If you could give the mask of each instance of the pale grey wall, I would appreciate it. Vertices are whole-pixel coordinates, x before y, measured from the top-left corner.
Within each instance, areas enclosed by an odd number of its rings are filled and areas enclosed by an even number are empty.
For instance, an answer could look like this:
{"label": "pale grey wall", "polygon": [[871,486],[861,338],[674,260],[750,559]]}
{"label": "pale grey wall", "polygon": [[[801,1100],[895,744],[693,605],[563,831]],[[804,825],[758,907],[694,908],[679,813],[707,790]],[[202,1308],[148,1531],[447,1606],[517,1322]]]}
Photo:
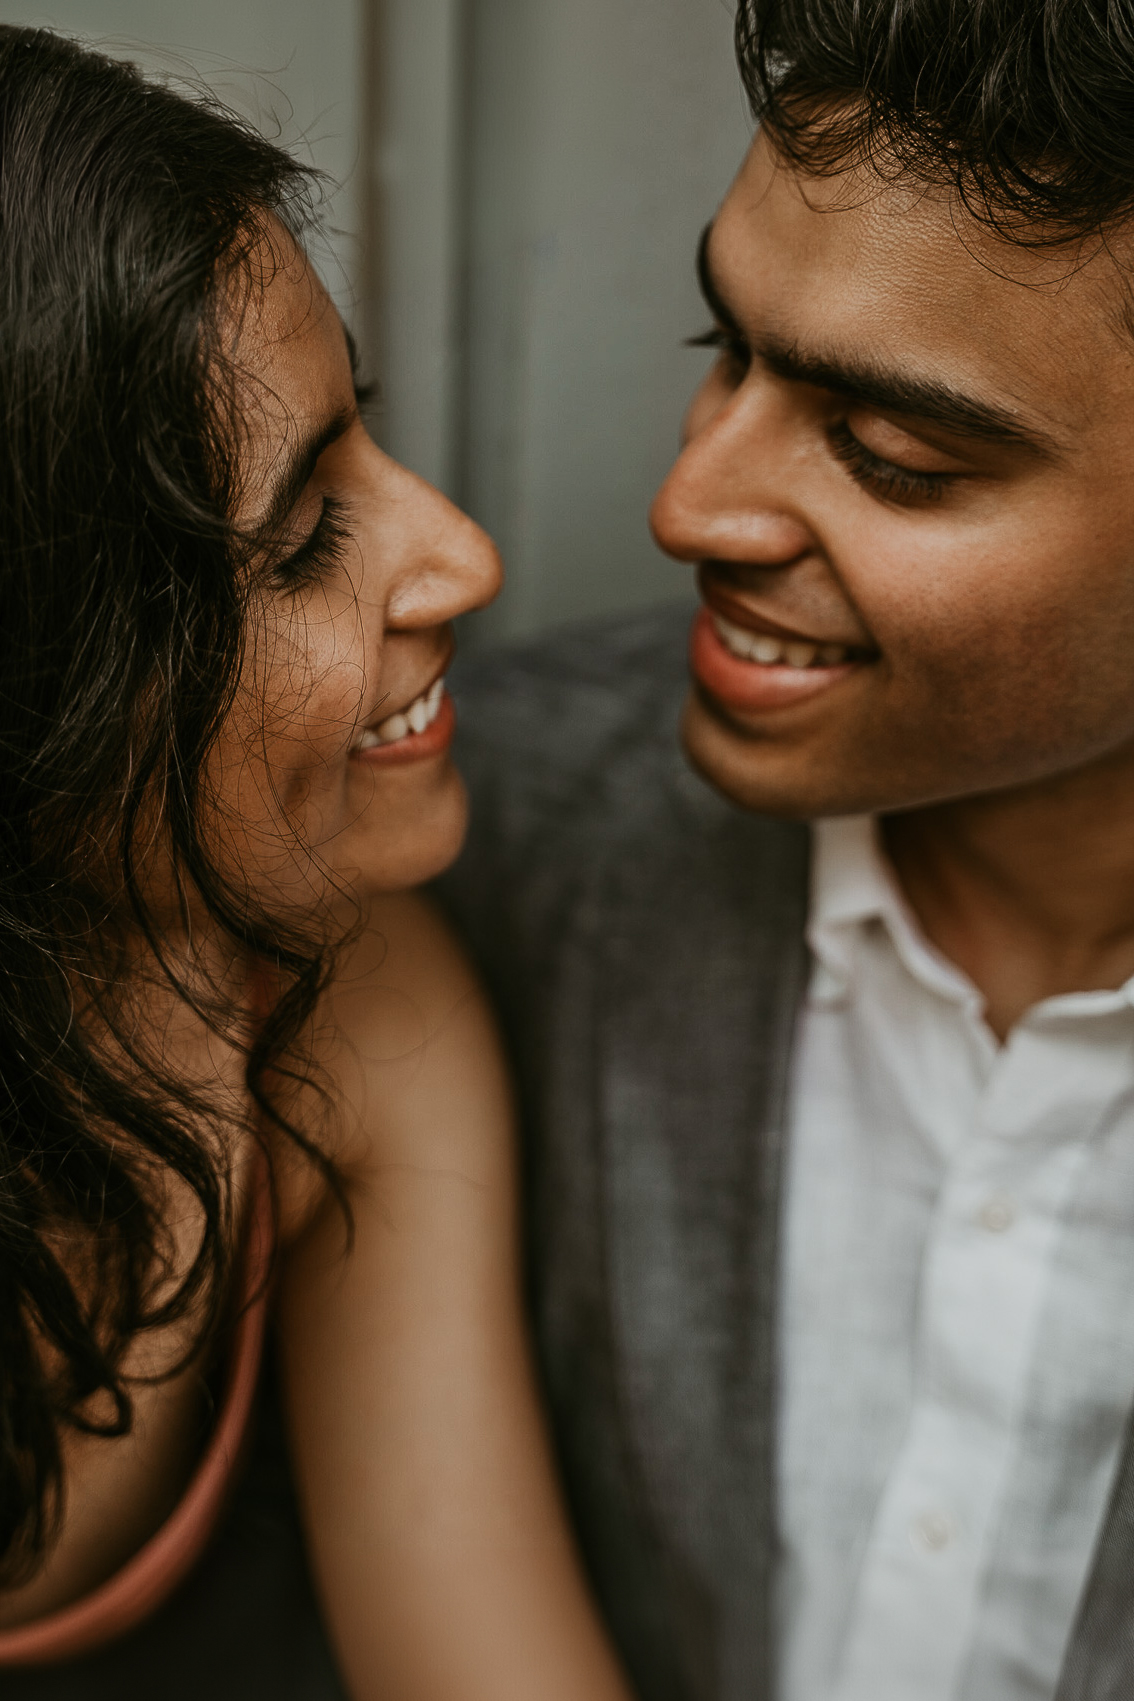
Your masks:
{"label": "pale grey wall", "polygon": [[202,78],[230,103],[330,175],[339,188],[327,210],[332,251],[321,259],[337,300],[354,315],[363,275],[359,238],[364,222],[363,134],[367,0],[33,0],[31,0],[0,0],[0,22],[47,24],[151,68]]}
{"label": "pale grey wall", "polygon": [[[480,634],[520,634],[575,617],[671,595],[690,575],[661,558],[645,529],[648,499],[673,455],[683,408],[705,360],[680,344],[705,322],[692,275],[695,242],[736,170],[752,132],[732,57],[730,0],[386,0],[386,74],[402,94],[384,110],[385,183],[387,414],[382,429],[392,451],[455,493],[498,538],[509,570],[508,587]],[[421,281],[447,227],[459,262],[447,293]]]}
{"label": "pale grey wall", "polygon": [[733,176],[751,132],[731,52],[731,7],[713,0],[488,0],[482,5],[476,63],[473,250],[466,501],[499,539],[514,573],[494,621],[509,634],[674,593],[690,576],[660,557],[646,531],[647,504],[675,451],[681,414],[705,359],[680,345],[705,322],[692,275],[695,241]]}
{"label": "pale grey wall", "polygon": [[371,135],[371,175],[375,197],[374,313],[371,323],[371,347],[385,400],[373,423],[388,452],[449,493],[459,496],[463,397],[466,222],[464,214],[466,0],[377,0]]}

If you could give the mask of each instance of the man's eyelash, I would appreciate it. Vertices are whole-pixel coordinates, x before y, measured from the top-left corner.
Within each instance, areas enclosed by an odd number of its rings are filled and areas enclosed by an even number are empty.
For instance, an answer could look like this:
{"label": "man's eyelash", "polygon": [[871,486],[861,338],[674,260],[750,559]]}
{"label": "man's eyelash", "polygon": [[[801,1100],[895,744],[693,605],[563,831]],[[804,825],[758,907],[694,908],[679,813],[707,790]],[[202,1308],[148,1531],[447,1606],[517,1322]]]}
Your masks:
{"label": "man's eyelash", "polygon": [[[955,475],[918,472],[900,466],[874,454],[854,436],[843,421],[830,429],[828,436],[834,454],[846,467],[856,481],[886,500],[907,503],[936,501],[942,497]],[[728,358],[739,371],[747,371],[751,364],[751,350],[738,330],[717,323],[703,333],[686,339],[686,346],[718,350]]]}
{"label": "man's eyelash", "polygon": [[917,472],[900,466],[874,454],[856,438],[844,422],[831,427],[828,436],[833,453],[846,467],[856,481],[884,499],[899,502],[928,502],[940,499],[955,476],[950,474]]}
{"label": "man's eyelash", "polygon": [[318,580],[325,573],[340,564],[350,533],[346,521],[346,507],[339,499],[329,495],[324,497],[320,516],[308,537],[293,553],[271,567],[272,578],[279,588],[295,592]]}

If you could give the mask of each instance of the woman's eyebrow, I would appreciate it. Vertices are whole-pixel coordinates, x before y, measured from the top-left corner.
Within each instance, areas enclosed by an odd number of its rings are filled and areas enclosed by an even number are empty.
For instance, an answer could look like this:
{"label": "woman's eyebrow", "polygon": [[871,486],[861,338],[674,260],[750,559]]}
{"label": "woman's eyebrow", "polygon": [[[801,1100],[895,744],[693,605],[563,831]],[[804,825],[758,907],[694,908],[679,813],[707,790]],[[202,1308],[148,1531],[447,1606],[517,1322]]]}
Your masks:
{"label": "woman's eyebrow", "polygon": [[374,381],[360,378],[361,360],[356,339],[340,316],[344,338],[346,343],[357,405],[361,409],[379,397],[380,393],[379,385]]}
{"label": "woman's eyebrow", "polygon": [[320,426],[309,432],[283,454],[281,471],[272,483],[268,504],[258,529],[270,534],[280,529],[293,509],[314,472],[319,459],[326,450],[343,436],[357,418],[357,406],[352,403],[339,409]]}
{"label": "woman's eyebrow", "polygon": [[715,225],[711,221],[703,230],[698,243],[696,262],[697,279],[702,296],[710,311],[722,328],[742,339],[744,334],[734,314],[722,298],[711,267],[709,248]]}

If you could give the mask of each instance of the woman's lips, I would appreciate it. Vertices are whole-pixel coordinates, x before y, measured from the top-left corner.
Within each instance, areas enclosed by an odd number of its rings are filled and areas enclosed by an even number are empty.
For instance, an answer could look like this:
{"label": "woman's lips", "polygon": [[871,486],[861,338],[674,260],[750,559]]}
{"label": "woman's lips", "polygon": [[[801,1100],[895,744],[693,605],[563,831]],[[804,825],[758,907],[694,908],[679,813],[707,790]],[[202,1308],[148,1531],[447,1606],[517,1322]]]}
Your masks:
{"label": "woman's lips", "polygon": [[811,651],[811,658],[803,665],[792,665],[787,661],[763,661],[739,657],[729,648],[722,637],[712,610],[702,607],[693,624],[690,647],[690,663],[695,679],[712,698],[727,708],[739,711],[760,712],[789,707],[812,699],[831,689],[865,663],[854,659],[831,663],[817,662],[820,647],[800,641],[796,652],[801,656]]}
{"label": "woman's lips", "polygon": [[451,744],[455,730],[456,719],[453,701],[442,681],[438,681],[441,691],[432,718],[422,731],[416,731],[407,723],[405,734],[392,740],[355,747],[353,759],[371,766],[402,766],[435,757],[444,753]]}

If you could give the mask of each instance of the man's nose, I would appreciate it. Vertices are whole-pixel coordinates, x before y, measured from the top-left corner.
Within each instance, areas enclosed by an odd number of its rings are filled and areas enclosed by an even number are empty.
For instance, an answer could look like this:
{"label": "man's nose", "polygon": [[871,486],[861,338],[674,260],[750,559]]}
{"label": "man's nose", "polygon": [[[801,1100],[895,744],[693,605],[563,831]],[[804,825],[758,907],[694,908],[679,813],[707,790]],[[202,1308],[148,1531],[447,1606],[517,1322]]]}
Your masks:
{"label": "man's nose", "polygon": [[650,515],[651,528],[660,547],[673,558],[693,562],[716,559],[769,567],[788,566],[816,547],[793,486],[791,435],[775,396],[742,390],[691,435],[653,502]]}

